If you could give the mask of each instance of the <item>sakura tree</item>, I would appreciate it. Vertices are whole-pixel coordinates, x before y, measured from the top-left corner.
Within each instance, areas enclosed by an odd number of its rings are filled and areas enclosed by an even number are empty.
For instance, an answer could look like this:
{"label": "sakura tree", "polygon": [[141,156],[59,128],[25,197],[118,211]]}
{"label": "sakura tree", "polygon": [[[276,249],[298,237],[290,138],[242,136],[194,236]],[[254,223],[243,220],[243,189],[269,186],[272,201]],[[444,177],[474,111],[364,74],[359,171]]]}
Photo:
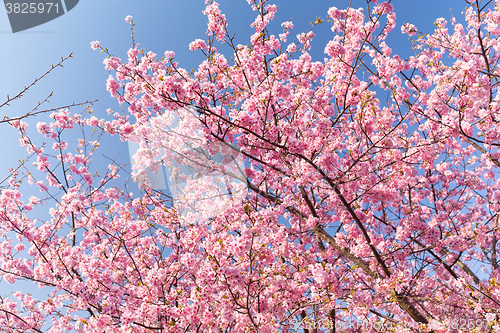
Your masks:
{"label": "sakura tree", "polygon": [[[62,111],[53,114],[51,124],[39,123],[36,129],[54,143],[52,147],[36,144],[22,120],[9,122],[20,130],[20,143],[36,156],[37,178],[29,171],[14,174],[1,196],[1,276],[10,283],[26,279],[51,290],[51,298],[40,300],[20,291],[0,303],[0,327],[7,332],[291,332],[301,329],[307,332],[500,332],[500,290],[497,252],[500,181],[496,179],[500,164],[500,96],[498,90],[500,43],[500,1],[466,1],[465,26],[454,20],[437,19],[434,34],[424,34],[411,24],[400,25],[401,32],[413,38],[415,55],[406,60],[394,54],[385,39],[398,26],[391,2],[366,1],[366,8],[329,8],[326,21],[332,26],[331,39],[324,47],[325,61],[312,61],[313,29],[291,38],[292,21],[284,22],[278,35],[267,29],[278,8],[264,0],[248,1],[256,16],[248,45],[237,45],[217,2],[207,1],[208,37],[195,40],[188,46],[206,59],[191,73],[179,66],[170,50],[161,58],[134,43],[124,62],[93,41],[92,47],[108,54],[104,67],[112,72],[106,86],[125,110],[111,121]],[[72,154],[63,134],[76,128],[99,135],[107,133],[140,145],[134,157],[133,176],[143,191],[132,195],[116,179],[127,172],[114,163],[98,175],[91,168],[91,156],[98,147],[98,140],[81,137],[77,154]],[[172,178],[184,180],[183,194],[189,213],[178,207],[179,198],[155,189],[145,174],[165,166],[174,168]],[[26,181],[38,185],[46,197],[23,199],[20,189]],[[52,217],[38,221],[30,212],[44,203]],[[176,174],[180,163],[191,167],[198,176]],[[212,182],[217,177],[224,177],[223,190]]]}

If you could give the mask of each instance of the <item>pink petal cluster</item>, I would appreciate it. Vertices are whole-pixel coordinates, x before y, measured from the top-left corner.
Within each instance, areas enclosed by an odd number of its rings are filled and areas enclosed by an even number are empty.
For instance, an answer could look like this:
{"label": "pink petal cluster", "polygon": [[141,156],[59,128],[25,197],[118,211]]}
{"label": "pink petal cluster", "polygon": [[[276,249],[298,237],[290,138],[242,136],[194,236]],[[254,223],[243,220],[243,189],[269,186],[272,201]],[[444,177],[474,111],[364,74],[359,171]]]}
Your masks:
{"label": "pink petal cluster", "polygon": [[332,58],[338,57],[345,54],[346,52],[343,46],[338,43],[330,40],[325,48],[325,53],[329,55]]}
{"label": "pink petal cluster", "polygon": [[218,3],[214,1],[209,1],[207,0],[206,3],[209,3],[206,8],[202,13],[207,16],[208,22],[207,35],[212,36],[214,34],[218,41],[223,41],[225,37],[225,31],[227,24],[225,17],[225,15],[221,13]]}
{"label": "pink petal cluster", "polygon": [[99,41],[94,41],[89,44],[91,44],[91,48],[94,50],[95,50],[100,48],[100,44]]}
{"label": "pink petal cluster", "polygon": [[196,49],[206,50],[207,48],[206,42],[201,39],[196,39],[196,40],[190,43],[189,45],[189,49],[192,50],[198,50]]}
{"label": "pink petal cluster", "polygon": [[[369,18],[361,8],[328,9],[333,34],[324,49],[325,60],[314,61],[313,31],[299,32],[295,43],[285,43],[293,24],[285,21],[278,36],[271,32],[277,6],[248,0],[256,14],[247,45],[232,45],[229,54],[218,50],[215,42],[225,40],[227,23],[216,2],[207,0],[208,38],[194,40],[188,47],[203,50],[204,60],[192,71],[183,68],[168,50],[161,59],[134,46],[125,60],[109,56],[103,63],[111,73],[105,87],[126,108],[120,113],[109,109],[106,116],[73,114],[61,108],[36,125],[37,135],[22,118],[9,120],[30,159],[20,161],[0,192],[0,278],[19,290],[18,281],[29,280],[47,292],[46,298],[18,290],[0,301],[0,330],[7,332],[232,332],[289,332],[301,330],[352,332],[498,332],[500,301],[499,228],[500,204],[500,99],[498,79],[500,71],[500,0],[481,4],[468,1],[463,20],[437,18],[433,34],[416,33],[416,27],[408,23],[400,29],[414,39],[415,50],[407,60],[394,53],[388,36],[397,24],[391,3],[368,2]],[[98,164],[101,135],[118,135],[121,140],[139,145],[129,170],[117,160]],[[167,167],[173,188],[166,194],[152,186],[147,174]],[[140,186],[133,191],[121,180],[130,178]],[[37,196],[25,195],[27,186],[35,187]]]}

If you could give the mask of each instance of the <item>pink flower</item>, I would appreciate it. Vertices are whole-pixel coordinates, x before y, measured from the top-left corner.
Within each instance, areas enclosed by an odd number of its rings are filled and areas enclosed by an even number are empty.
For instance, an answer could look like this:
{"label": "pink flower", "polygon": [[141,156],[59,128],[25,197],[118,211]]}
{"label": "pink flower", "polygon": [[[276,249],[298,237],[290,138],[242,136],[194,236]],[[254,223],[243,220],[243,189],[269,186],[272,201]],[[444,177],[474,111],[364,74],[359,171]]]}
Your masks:
{"label": "pink flower", "polygon": [[328,11],[328,15],[333,19],[339,19],[341,16],[341,11],[336,7],[330,7]]}
{"label": "pink flower", "polygon": [[125,18],[125,21],[128,23],[132,23],[132,16],[131,15],[127,15]]}
{"label": "pink flower", "polygon": [[291,43],[291,44],[287,46],[287,51],[288,53],[292,53],[296,51],[296,47],[295,43]]}
{"label": "pink flower", "polygon": [[117,91],[119,88],[120,87],[117,81],[110,75],[108,78],[106,86],[107,89],[110,93],[112,97],[116,97],[117,95]]}
{"label": "pink flower", "polygon": [[16,251],[23,251],[25,249],[25,245],[21,243],[17,244],[15,247]]}
{"label": "pink flower", "polygon": [[410,36],[412,36],[416,34],[417,29],[415,25],[406,23],[408,24],[401,25],[401,31],[404,35],[406,33]]}
{"label": "pink flower", "polygon": [[283,22],[281,25],[284,29],[288,30],[293,29],[294,25],[293,25],[292,21],[285,21],[287,22]]}
{"label": "pink flower", "polygon": [[326,47],[324,52],[333,58],[333,57],[337,57],[346,53],[346,52],[343,46],[333,41],[329,41]]}
{"label": "pink flower", "polygon": [[91,48],[94,50],[95,50],[101,47],[99,41],[94,41],[89,44],[91,44]]}
{"label": "pink flower", "polygon": [[201,39],[197,39],[195,40],[189,44],[189,49],[194,51],[195,50],[199,49],[206,50],[207,48],[206,42]]}
{"label": "pink flower", "polygon": [[378,5],[373,9],[374,13],[381,15],[384,15],[388,13],[393,11],[393,7],[389,2],[385,2]]}
{"label": "pink flower", "polygon": [[209,21],[208,23],[207,34],[211,36],[211,35],[215,35],[218,41],[223,41],[225,34],[225,27],[227,26],[227,22],[224,14],[222,14],[219,8],[219,4],[216,2],[210,2],[206,8],[202,13],[207,16]]}

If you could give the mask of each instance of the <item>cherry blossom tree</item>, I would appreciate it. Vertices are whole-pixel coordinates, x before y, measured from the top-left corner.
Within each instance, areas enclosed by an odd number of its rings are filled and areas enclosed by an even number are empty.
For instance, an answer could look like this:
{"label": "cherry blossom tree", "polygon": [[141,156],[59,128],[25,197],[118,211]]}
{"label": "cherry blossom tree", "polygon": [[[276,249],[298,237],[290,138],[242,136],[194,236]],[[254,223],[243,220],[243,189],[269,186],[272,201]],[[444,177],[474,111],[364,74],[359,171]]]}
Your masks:
{"label": "cherry blossom tree", "polygon": [[[278,8],[264,0],[248,1],[256,16],[248,45],[237,45],[217,2],[207,1],[207,38],[194,40],[188,47],[205,55],[198,68],[190,72],[179,66],[170,50],[161,58],[134,43],[124,62],[93,41],[92,47],[106,53],[105,68],[111,71],[106,87],[125,109],[110,121],[63,110],[53,114],[51,124],[39,123],[36,130],[54,142],[52,148],[39,145],[30,137],[27,125],[18,119],[9,123],[19,129],[21,145],[36,156],[37,173],[15,173],[1,196],[1,274],[8,283],[26,279],[50,290],[50,298],[40,300],[20,291],[0,303],[0,327],[7,332],[281,332],[476,332],[499,332],[500,290],[497,253],[500,182],[496,177],[500,166],[500,96],[498,90],[500,43],[500,1],[466,1],[465,26],[454,19],[437,19],[434,34],[424,34],[411,24],[403,24],[400,31],[413,39],[415,55],[406,60],[393,53],[386,37],[398,26],[391,2],[366,1],[366,8],[329,8],[326,21],[333,27],[330,41],[324,46],[325,61],[313,61],[310,52],[315,28],[291,38],[293,23],[287,20],[277,36],[267,29]],[[76,128],[99,135],[107,133],[140,145],[134,157],[133,176],[143,190],[132,195],[117,179],[127,171],[113,163],[99,175],[92,170],[90,157],[100,145],[96,139],[79,139],[78,154],[70,153],[63,134]],[[154,188],[145,173],[171,166],[173,179],[183,179],[182,200]],[[45,198],[23,198],[20,189],[26,181],[38,185]],[[38,221],[30,212],[48,205],[50,218]],[[180,164],[191,167],[197,175],[178,176]],[[222,187],[213,182],[218,177],[225,178]],[[125,18],[134,28],[133,18]]]}

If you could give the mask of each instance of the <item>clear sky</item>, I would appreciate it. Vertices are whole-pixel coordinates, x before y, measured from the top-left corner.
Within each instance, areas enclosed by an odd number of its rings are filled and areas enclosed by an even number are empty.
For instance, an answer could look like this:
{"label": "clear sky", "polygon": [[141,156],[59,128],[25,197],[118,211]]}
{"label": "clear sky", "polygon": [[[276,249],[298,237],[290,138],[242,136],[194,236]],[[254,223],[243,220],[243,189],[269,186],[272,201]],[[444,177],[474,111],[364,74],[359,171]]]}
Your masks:
{"label": "clear sky", "polygon": [[[65,62],[65,67],[56,69],[53,73],[30,90],[23,98],[0,110],[0,116],[14,117],[26,113],[53,90],[54,94],[48,107],[55,107],[88,100],[98,99],[93,108],[96,117],[105,117],[108,108],[118,111],[120,107],[105,89],[108,74],[103,65],[104,54],[91,50],[89,42],[97,40],[113,54],[123,59],[131,45],[129,25],[124,20],[125,16],[132,15],[136,31],[135,39],[147,51],[152,51],[161,56],[165,50],[173,50],[180,65],[189,70],[202,60],[201,53],[189,51],[188,44],[195,39],[205,37],[206,20],[202,13],[205,6],[204,0],[80,0],[79,4],[68,13],[46,24],[18,33],[12,33],[6,12],[0,9],[0,105],[7,95],[15,95],[26,85],[30,84],[34,78],[44,73],[61,58],[73,53],[73,58]],[[437,17],[451,18],[450,7],[459,21],[465,5],[461,0],[393,0],[398,26],[389,39],[389,46],[393,47],[394,52],[404,58],[411,54],[411,44],[399,29],[402,23],[414,23],[420,31],[432,33],[434,29],[433,23]],[[268,2],[278,4],[279,10],[272,26],[276,35],[281,32],[280,23],[292,18],[295,26],[291,36],[304,31],[317,16],[325,18],[327,9],[332,6],[343,8],[349,4],[349,0],[278,0]],[[245,0],[220,0],[220,8],[226,15],[230,31],[236,33],[236,43],[247,44],[252,30],[249,26],[254,19],[254,13]],[[18,133],[6,124],[0,124],[0,138],[4,144],[0,146],[0,180],[6,176],[8,167],[17,165],[17,160],[26,157],[26,151],[18,146]],[[121,162],[129,160],[127,144],[114,137],[104,136],[98,153],[114,157],[118,155]],[[332,33],[327,22],[315,29],[317,37],[313,42],[311,53],[318,61],[324,58],[323,50]],[[28,122],[33,127],[39,121],[47,121],[47,116],[41,116]],[[353,0],[354,7],[364,6],[365,0]],[[0,296],[6,296],[6,289],[2,286]],[[77,113],[83,109],[77,107],[72,110]]]}

